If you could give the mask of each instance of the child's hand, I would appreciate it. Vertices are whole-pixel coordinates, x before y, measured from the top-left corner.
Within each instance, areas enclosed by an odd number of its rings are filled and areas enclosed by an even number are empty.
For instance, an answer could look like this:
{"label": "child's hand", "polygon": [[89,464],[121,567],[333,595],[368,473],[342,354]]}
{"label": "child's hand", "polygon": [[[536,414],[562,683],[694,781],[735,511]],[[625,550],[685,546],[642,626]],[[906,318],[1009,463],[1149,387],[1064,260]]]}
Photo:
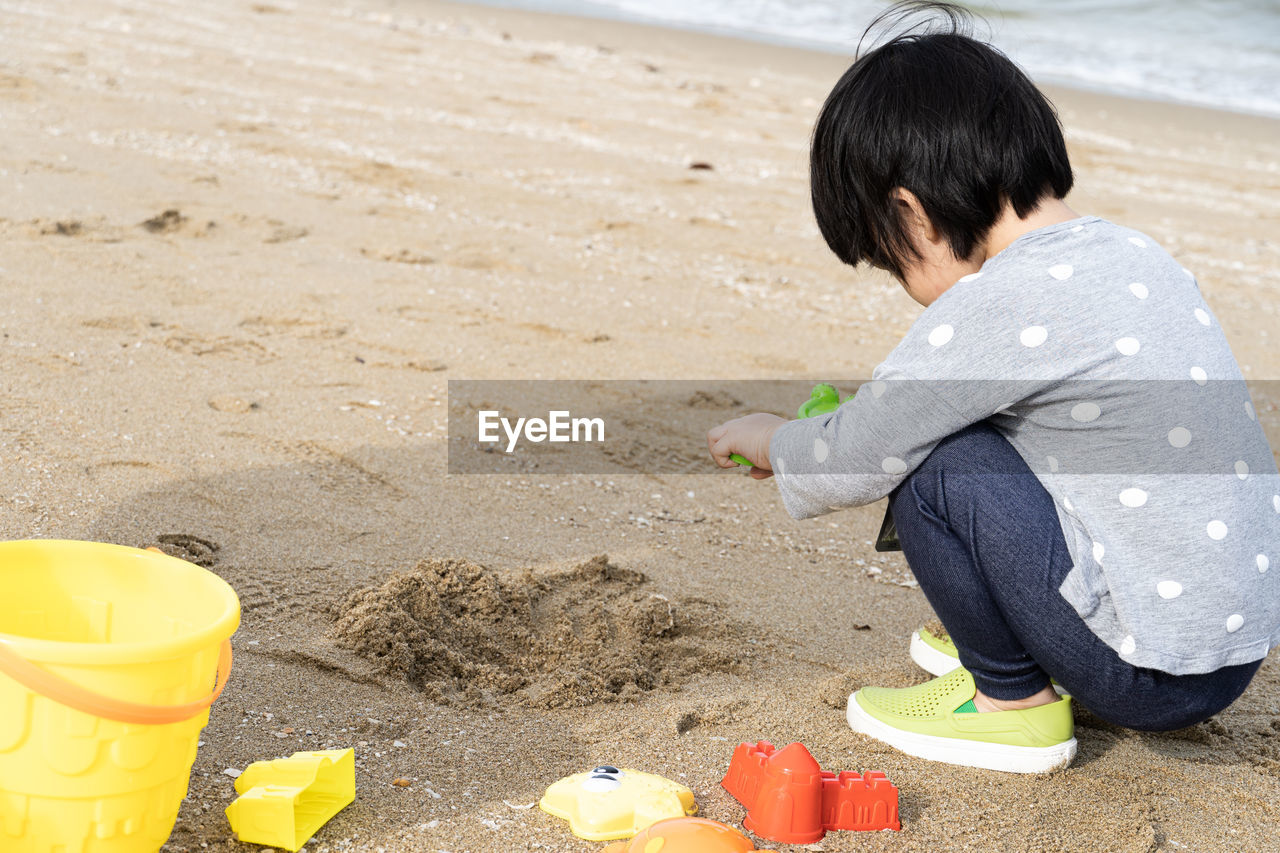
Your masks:
{"label": "child's hand", "polygon": [[723,468],[733,467],[737,464],[729,458],[731,454],[738,453],[752,461],[751,477],[757,479],[769,478],[773,473],[769,455],[770,442],[776,429],[786,421],[778,416],[766,413],[756,413],[726,422],[709,430],[707,436],[710,453],[718,465]]}

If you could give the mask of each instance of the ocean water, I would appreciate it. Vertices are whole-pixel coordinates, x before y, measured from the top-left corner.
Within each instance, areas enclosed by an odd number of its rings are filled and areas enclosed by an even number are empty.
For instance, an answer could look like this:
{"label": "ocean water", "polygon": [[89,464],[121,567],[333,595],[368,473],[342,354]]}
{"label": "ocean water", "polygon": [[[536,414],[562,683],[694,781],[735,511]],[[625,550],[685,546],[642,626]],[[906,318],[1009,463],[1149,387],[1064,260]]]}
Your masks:
{"label": "ocean water", "polygon": [[[1280,0],[1004,0],[997,2],[963,4],[982,17],[977,30],[1040,81],[1280,117]],[[806,46],[852,56],[862,32],[889,3],[870,0],[472,0],[486,4],[628,20]]]}

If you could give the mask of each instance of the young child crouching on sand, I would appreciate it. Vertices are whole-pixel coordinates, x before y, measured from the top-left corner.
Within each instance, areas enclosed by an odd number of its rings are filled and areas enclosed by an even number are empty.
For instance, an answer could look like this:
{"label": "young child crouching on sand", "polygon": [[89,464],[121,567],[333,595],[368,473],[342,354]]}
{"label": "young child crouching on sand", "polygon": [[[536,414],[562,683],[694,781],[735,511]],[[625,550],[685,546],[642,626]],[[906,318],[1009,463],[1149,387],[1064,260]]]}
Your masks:
{"label": "young child crouching on sand", "polygon": [[1111,723],[1142,730],[1170,730],[1203,721],[1239,697],[1280,635],[1280,476],[1228,343],[1190,274],[1149,236],[1093,216],[1080,216],[1063,202],[1074,181],[1059,123],[1051,104],[1007,57],[965,33],[963,11],[934,3],[947,25],[903,33],[858,58],[836,85],[818,116],[811,151],[812,200],[821,233],[841,261],[887,269],[925,310],[854,397],[830,415],[788,422],[770,414],[753,414],[718,426],[707,434],[712,456],[724,468],[735,451],[752,460],[756,479],[775,475],[786,510],[798,519],[887,498],[905,557],[950,638],[922,631],[913,638],[912,657],[938,678],[905,690],[865,687],[848,698],[849,725],[910,754],[939,761],[1016,772],[1043,772],[1067,765],[1075,754],[1072,699]]}

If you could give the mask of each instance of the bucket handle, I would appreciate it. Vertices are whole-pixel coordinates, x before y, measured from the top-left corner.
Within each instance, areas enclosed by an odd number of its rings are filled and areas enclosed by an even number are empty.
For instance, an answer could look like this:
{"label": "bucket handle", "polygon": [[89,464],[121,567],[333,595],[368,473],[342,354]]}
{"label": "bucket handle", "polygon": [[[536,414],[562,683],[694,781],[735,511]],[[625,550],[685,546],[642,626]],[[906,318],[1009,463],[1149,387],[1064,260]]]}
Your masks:
{"label": "bucket handle", "polygon": [[6,643],[0,642],[0,671],[28,689],[69,707],[87,714],[127,724],[160,725],[188,720],[211,706],[223,691],[232,669],[232,647],[228,638],[220,647],[216,685],[209,695],[191,702],[178,705],[159,706],[134,703],[97,694],[49,672],[25,659],[9,649]]}

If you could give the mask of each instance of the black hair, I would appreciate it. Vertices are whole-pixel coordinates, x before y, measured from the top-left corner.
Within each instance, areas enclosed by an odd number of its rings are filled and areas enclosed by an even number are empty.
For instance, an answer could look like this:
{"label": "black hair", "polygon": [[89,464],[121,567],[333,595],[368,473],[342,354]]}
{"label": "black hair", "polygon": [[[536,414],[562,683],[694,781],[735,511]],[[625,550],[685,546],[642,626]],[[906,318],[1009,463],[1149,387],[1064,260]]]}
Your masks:
{"label": "black hair", "polygon": [[[905,2],[896,4],[870,24],[859,43],[855,61],[839,80],[822,106],[814,129],[810,157],[812,203],[823,238],[842,262],[855,266],[864,260],[902,279],[904,263],[918,258],[893,192],[899,187],[913,192],[958,259],[970,258],[1008,202],[1022,219],[1050,195],[1061,200],[1071,189],[1073,178],[1059,121],[1052,105],[1021,69],[996,48],[973,37],[969,12],[948,2]],[[907,28],[863,54],[861,45],[874,33],[903,27]]]}

